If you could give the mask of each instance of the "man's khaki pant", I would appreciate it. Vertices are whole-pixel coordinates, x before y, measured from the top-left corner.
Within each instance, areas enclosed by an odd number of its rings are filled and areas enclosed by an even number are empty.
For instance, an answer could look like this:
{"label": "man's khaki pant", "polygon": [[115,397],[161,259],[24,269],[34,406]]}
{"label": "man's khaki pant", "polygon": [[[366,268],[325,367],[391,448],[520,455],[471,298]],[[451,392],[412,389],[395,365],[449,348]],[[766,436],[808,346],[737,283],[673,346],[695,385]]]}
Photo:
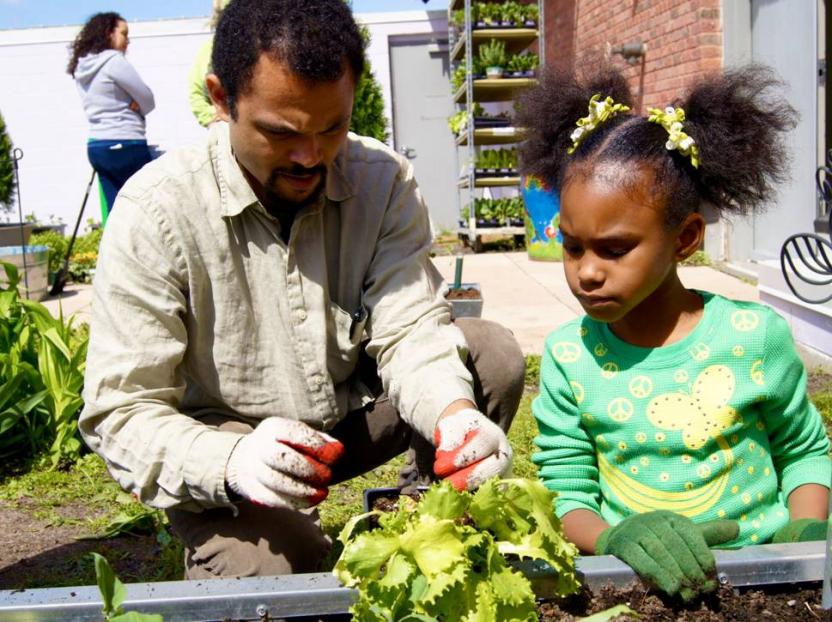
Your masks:
{"label": "man's khaki pant", "polygon": [[[212,509],[199,513],[177,510],[167,511],[173,529],[185,544],[186,579],[198,579],[226,576],[261,576],[315,572],[331,547],[330,539],[321,532],[317,510],[298,511],[285,508],[268,508],[241,501],[237,517],[227,508]],[[328,433],[342,441],[347,451],[333,469],[333,484],[369,472],[412,446],[415,450],[415,465],[421,473],[429,473],[433,460],[433,446],[417,435],[404,423],[381,390],[373,360],[363,356],[357,371],[368,386],[373,387],[367,380],[373,380],[380,397],[362,409],[350,413]],[[515,414],[523,391],[524,361],[518,345],[511,333],[500,325],[483,320],[459,319],[455,323],[464,333],[469,346],[468,368],[473,374],[476,403],[481,411],[507,431]],[[217,416],[202,420],[222,430],[247,433],[253,429],[246,423]]]}

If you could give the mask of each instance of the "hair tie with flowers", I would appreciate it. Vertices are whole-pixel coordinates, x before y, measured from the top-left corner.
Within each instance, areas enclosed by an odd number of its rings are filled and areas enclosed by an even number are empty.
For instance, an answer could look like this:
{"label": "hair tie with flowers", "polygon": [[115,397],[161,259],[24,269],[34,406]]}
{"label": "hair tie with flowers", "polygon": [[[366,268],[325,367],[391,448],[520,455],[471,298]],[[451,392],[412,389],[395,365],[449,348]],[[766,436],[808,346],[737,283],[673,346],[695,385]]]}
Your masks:
{"label": "hair tie with flowers", "polygon": [[648,121],[662,125],[668,133],[669,137],[665,145],[667,150],[676,150],[681,154],[689,158],[693,167],[698,169],[699,161],[699,151],[694,139],[683,131],[683,123],[685,119],[685,111],[681,108],[669,106],[663,110],[656,108],[649,109]]}
{"label": "hair tie with flowers", "polygon": [[576,122],[577,127],[570,136],[573,145],[566,152],[571,155],[579,147],[583,140],[601,124],[621,112],[627,112],[631,109],[623,104],[614,102],[613,98],[608,96],[604,100],[600,100],[601,94],[595,94],[590,99],[588,108],[589,115],[581,118]]}

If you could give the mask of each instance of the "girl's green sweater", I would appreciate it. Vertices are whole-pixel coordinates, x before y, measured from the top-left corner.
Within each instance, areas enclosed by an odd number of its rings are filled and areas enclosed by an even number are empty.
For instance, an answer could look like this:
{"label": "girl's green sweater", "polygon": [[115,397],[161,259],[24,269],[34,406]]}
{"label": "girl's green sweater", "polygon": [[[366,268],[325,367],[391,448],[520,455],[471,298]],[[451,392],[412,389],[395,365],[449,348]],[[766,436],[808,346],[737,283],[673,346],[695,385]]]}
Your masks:
{"label": "girl's green sweater", "polygon": [[786,321],[769,308],[755,303],[734,301],[700,291],[705,303],[703,317],[693,331],[680,342],[657,348],[639,348],[619,340],[606,325],[585,316],[562,326],[547,337],[541,368],[541,392],[532,405],[541,432],[534,442],[540,450],[532,456],[544,484],[559,494],[555,509],[559,516],[580,508],[597,512],[613,526],[632,513],[663,509],[680,513],[698,522],[719,518],[739,520],[740,534],[734,545],[766,542],[789,520],[786,499],[795,488],[811,482],[829,487],[832,476],[827,437],[819,414],[806,395],[806,370],[798,357]]}

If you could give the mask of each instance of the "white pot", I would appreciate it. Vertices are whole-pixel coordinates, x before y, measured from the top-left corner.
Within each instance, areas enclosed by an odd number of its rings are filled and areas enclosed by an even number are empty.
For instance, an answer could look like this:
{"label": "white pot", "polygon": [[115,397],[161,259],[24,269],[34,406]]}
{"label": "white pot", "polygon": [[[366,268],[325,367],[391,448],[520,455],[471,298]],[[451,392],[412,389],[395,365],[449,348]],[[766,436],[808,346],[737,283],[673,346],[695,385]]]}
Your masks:
{"label": "white pot", "polygon": [[488,79],[495,79],[502,78],[503,74],[503,67],[486,67],[486,74]]}

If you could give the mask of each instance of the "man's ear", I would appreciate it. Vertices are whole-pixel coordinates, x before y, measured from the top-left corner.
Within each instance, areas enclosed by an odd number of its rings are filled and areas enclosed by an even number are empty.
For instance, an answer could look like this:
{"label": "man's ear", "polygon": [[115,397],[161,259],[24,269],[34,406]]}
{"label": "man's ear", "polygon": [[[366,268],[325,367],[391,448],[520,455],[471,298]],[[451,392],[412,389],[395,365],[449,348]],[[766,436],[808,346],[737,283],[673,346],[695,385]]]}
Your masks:
{"label": "man's ear", "polygon": [[705,230],[705,221],[701,214],[697,213],[690,213],[677,229],[676,250],[676,260],[680,262],[688,258],[701,247],[704,238]]}
{"label": "man's ear", "polygon": [[216,110],[217,117],[224,121],[229,122],[231,115],[225,90],[216,74],[211,73],[206,76],[206,87]]}

